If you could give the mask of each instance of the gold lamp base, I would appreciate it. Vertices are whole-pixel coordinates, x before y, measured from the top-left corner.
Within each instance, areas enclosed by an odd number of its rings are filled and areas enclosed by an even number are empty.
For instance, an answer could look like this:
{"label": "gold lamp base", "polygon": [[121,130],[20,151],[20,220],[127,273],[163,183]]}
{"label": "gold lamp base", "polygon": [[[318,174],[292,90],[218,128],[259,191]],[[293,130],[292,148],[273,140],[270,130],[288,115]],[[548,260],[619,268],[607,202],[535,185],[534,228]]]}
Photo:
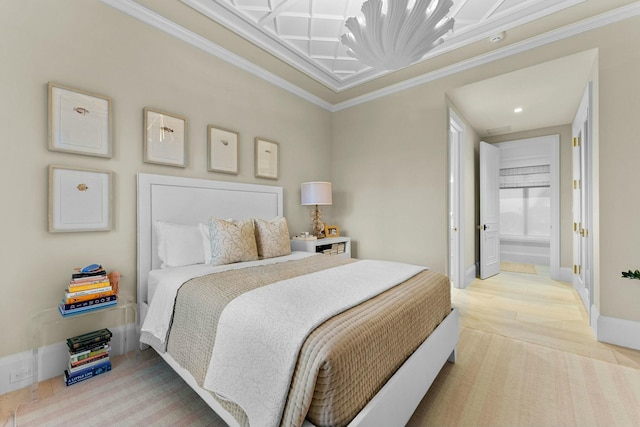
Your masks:
{"label": "gold lamp base", "polygon": [[324,223],[321,221],[322,217],[322,213],[317,204],[315,207],[312,211],[311,217],[313,226],[313,230],[315,231],[315,236],[319,239],[325,238],[324,227]]}

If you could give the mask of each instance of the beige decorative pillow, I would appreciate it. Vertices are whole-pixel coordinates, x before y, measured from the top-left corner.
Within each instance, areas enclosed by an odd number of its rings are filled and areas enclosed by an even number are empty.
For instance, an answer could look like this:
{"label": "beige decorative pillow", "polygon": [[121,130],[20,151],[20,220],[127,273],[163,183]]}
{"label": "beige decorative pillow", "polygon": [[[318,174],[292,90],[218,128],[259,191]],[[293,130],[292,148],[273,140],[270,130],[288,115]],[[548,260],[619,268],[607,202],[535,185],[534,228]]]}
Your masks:
{"label": "beige decorative pillow", "polygon": [[216,218],[210,218],[209,223],[209,232],[211,244],[211,256],[207,263],[214,265],[220,265],[240,262],[257,260],[258,256],[255,237],[254,224],[251,219],[238,222],[231,222]]}
{"label": "beige decorative pillow", "polygon": [[291,247],[287,222],[284,217],[277,217],[270,221],[259,219],[254,219],[255,225],[255,232],[258,254],[259,258],[269,258],[291,254]]}

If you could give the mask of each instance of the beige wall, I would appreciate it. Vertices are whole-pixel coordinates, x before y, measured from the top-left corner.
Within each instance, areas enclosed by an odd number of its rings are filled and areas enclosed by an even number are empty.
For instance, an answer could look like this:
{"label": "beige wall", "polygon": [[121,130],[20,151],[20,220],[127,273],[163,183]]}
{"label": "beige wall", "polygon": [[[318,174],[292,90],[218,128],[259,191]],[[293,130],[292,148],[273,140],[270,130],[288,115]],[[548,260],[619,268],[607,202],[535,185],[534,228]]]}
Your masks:
{"label": "beige wall", "polygon": [[[640,225],[637,220],[640,202],[634,191],[640,180],[640,148],[634,125],[640,115],[640,48],[640,21],[637,17],[460,73],[332,114],[96,1],[78,0],[4,0],[0,20],[0,75],[3,154],[0,158],[0,182],[3,207],[2,284],[0,357],[26,349],[29,320],[36,311],[56,306],[72,267],[97,262],[123,273],[122,294],[133,297],[135,293],[135,256],[136,238],[135,175],[142,172],[278,185],[285,188],[285,211],[293,233],[308,229],[308,209],[299,206],[299,186],[302,181],[324,179],[334,181],[334,207],[325,210],[325,217],[354,239],[354,252],[358,257],[397,260],[428,265],[436,271],[447,271],[447,116],[445,94],[450,89],[591,48],[599,48],[599,67],[594,73],[599,80],[599,143],[596,170],[600,208],[596,213],[596,301],[601,314],[640,322],[640,282],[620,279],[621,270],[640,268]],[[113,99],[114,155],[110,160],[47,151],[47,81],[53,81],[108,95]],[[111,232],[51,234],[47,232],[47,168],[48,164],[105,169],[115,172],[115,228]],[[142,107],[150,106],[189,117],[189,166],[185,169],[146,164],[142,160]],[[206,172],[206,124],[212,124],[240,131],[240,173],[237,177]],[[281,143],[281,177],[278,181],[260,180],[253,177],[253,138],[258,135]],[[50,343],[75,332],[80,323],[71,320],[47,339]]]}
{"label": "beige wall", "polygon": [[[358,243],[358,256],[400,260],[425,264],[438,271],[447,270],[447,187],[446,183],[447,149],[446,92],[451,89],[592,48],[599,48],[599,69],[592,73],[600,82],[595,81],[600,123],[595,125],[598,162],[595,172],[600,200],[596,215],[599,220],[594,229],[595,254],[600,256],[595,262],[596,305],[603,315],[640,322],[640,282],[620,279],[620,271],[640,267],[640,224],[637,220],[640,202],[633,189],[640,181],[640,169],[635,164],[640,156],[640,145],[634,128],[640,113],[640,103],[636,94],[640,93],[640,18],[634,17],[627,20],[538,48],[341,111],[334,115],[332,161],[333,177],[344,203],[333,206],[339,222]],[[567,234],[563,230],[562,266],[568,265]],[[570,204],[566,189],[568,184],[563,180],[562,205]],[[567,225],[567,211],[563,210],[562,223]],[[567,172],[562,170],[562,179],[567,180]]]}
{"label": "beige wall", "polygon": [[[2,131],[0,165],[2,244],[2,269],[0,319],[1,330],[0,357],[21,351],[29,344],[26,339],[29,320],[36,311],[56,306],[61,299],[72,268],[96,262],[123,273],[122,295],[135,296],[136,256],[136,173],[141,172],[284,186],[285,210],[293,234],[310,228],[308,209],[299,205],[299,184],[307,180],[330,180],[329,156],[331,133],[330,113],[187,44],[181,42],[98,1],[76,0],[14,0],[2,2],[0,18],[0,71]],[[47,84],[49,80],[109,96],[113,99],[114,157],[109,159],[47,151]],[[110,170],[115,173],[115,226],[112,232],[47,233],[47,168],[49,164]],[[142,110],[146,105],[185,116],[189,119],[189,142],[188,167],[184,169],[142,163]],[[209,123],[240,132],[240,173],[236,176],[206,172],[206,128]],[[256,135],[279,142],[281,150],[281,178],[277,181],[254,178],[253,140]],[[72,335],[82,325],[73,320],[55,328],[48,343]]]}
{"label": "beige wall", "polygon": [[530,131],[513,133],[485,138],[484,141],[490,143],[496,143],[556,134],[560,136],[560,250],[560,268],[572,268],[573,262],[573,255],[572,251],[573,243],[572,225],[573,221],[572,216],[572,131],[571,124],[566,125],[534,130]]}

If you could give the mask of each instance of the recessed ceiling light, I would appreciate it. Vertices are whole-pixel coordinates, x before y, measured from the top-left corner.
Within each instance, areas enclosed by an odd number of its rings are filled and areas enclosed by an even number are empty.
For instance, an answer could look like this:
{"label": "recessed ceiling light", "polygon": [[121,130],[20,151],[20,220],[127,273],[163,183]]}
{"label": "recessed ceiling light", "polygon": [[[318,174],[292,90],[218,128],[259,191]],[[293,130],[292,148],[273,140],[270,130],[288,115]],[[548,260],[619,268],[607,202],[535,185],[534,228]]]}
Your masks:
{"label": "recessed ceiling light", "polygon": [[523,110],[523,108],[521,107],[517,107],[514,109],[514,113],[521,113]]}

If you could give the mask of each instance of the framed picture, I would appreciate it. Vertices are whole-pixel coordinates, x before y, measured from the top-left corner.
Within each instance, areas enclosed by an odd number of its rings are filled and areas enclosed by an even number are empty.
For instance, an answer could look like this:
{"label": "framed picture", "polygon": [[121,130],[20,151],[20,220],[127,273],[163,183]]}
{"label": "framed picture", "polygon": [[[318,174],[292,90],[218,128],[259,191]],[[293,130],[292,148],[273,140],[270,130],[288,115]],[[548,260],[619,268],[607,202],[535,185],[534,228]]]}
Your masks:
{"label": "framed picture", "polygon": [[186,156],[187,140],[186,136],[187,122],[188,118],[159,111],[144,107],[144,162],[180,167],[186,167]]}
{"label": "framed picture", "polygon": [[324,230],[325,236],[326,238],[339,237],[340,235],[339,231],[339,227],[334,225],[325,225]]}
{"label": "framed picture", "polygon": [[279,143],[268,141],[261,138],[255,138],[255,176],[257,177],[273,179],[278,179],[279,175]]}
{"label": "framed picture", "polygon": [[49,232],[109,231],[112,225],[112,172],[100,170],[71,168],[61,166],[49,165],[49,212],[48,216]]}
{"label": "framed picture", "polygon": [[111,125],[111,99],[107,97],[49,82],[48,87],[49,99],[48,106],[49,128],[49,150],[78,154],[112,158],[111,140],[112,136]]}
{"label": "framed picture", "polygon": [[232,174],[238,174],[238,143],[239,133],[222,129],[209,125],[208,128],[208,171]]}

